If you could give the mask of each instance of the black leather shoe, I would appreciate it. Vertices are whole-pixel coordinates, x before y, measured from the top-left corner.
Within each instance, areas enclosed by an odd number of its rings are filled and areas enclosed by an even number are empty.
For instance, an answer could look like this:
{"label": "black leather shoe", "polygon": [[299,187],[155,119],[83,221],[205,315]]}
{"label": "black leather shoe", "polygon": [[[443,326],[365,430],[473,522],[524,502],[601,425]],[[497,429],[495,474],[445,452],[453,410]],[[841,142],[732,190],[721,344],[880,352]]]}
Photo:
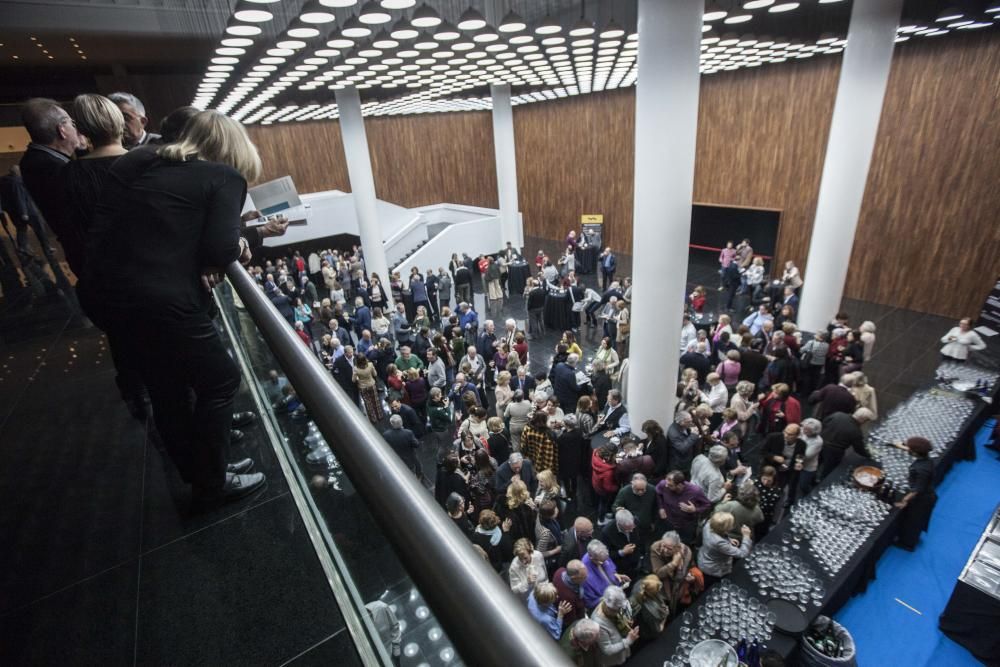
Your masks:
{"label": "black leather shoe", "polygon": [[232,428],[237,429],[248,425],[252,423],[256,420],[256,414],[251,411],[245,411],[243,412],[238,412],[233,414],[232,423]]}
{"label": "black leather shoe", "polygon": [[237,429],[232,429],[230,435],[230,443],[232,444],[237,443],[241,441],[245,438],[245,433]]}
{"label": "black leather shoe", "polygon": [[237,474],[241,474],[249,472],[253,468],[254,462],[251,458],[246,458],[244,459],[227,465],[227,473]]}

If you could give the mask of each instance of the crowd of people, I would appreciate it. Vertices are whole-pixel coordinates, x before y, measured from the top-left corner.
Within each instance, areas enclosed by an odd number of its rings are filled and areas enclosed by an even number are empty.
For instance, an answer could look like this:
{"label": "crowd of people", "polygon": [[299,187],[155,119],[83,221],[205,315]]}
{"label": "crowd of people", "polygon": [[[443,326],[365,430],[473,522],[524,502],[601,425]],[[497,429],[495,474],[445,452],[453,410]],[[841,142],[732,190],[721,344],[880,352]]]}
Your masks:
{"label": "crowd of people", "polygon": [[[481,319],[472,303],[478,287],[492,310],[510,296],[507,266],[522,255],[509,245],[491,256],[454,256],[448,266],[380,276],[367,271],[361,247],[253,260],[263,238],[284,233],[285,220],[247,227],[258,211],[242,215],[247,183],[260,175],[260,158],[241,125],[216,112],[182,109],[169,117],[162,136],[147,133],[141,101],[123,95],[80,95],[69,112],[50,100],[30,100],[23,113],[32,141],[20,165],[27,196],[15,196],[25,226],[39,212],[54,230],[77,277],[83,310],[108,333],[123,396],[133,410],[148,402],[166,447],[183,478],[202,494],[236,498],[264,484],[263,474],[249,474],[250,460],[231,462],[225,456],[233,431],[232,403],[241,377],[213,325],[211,291],[222,269],[239,258],[262,291],[409,468],[428,483],[441,507],[544,629],[578,665],[617,665],[662,633],[668,621],[749,553],[787,509],[837,468],[849,448],[865,455],[865,431],[878,414],[876,392],[863,373],[876,345],[876,326],[839,312],[825,330],[805,337],[795,323],[802,277],[790,261],[776,285],[764,279],[764,262],[745,241],[727,244],[720,256],[720,290],[729,290],[725,311],[712,323],[701,319],[708,293],[701,285],[687,295],[679,350],[680,375],[672,423],[630,421],[627,403],[632,286],[609,247],[598,257],[601,290],[586,286],[575,272],[576,231],[566,236],[566,252],[554,262],[540,250],[524,293],[526,332],[515,319]],[[912,549],[934,505],[923,438],[907,443],[915,458],[913,492],[899,501],[910,515],[904,546]],[[569,291],[574,319],[551,352],[528,348],[546,332],[542,309],[548,289]],[[962,360],[982,343],[965,320],[942,339],[947,357]],[[294,413],[303,411],[292,386],[274,373],[267,381],[275,403]],[[587,355],[576,335],[600,327],[600,343]],[[436,471],[423,470],[421,451],[433,452]]]}

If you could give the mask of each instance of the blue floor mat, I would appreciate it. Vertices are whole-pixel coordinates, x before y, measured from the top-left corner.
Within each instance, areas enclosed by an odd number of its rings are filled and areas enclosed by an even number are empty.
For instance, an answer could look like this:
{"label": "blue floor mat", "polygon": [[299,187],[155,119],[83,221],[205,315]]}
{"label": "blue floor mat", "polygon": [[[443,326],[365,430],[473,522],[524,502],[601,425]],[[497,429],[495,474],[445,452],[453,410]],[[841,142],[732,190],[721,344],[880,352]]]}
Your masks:
{"label": "blue floor mat", "polygon": [[939,497],[929,528],[914,554],[891,546],[877,565],[877,579],[871,582],[865,593],[851,599],[834,617],[851,632],[857,646],[859,667],[894,665],[921,667],[925,665],[945,665],[952,667],[982,664],[967,651],[940,632],[937,623],[958,577],[998,502],[997,481],[1000,477],[1000,462],[995,451],[984,448],[994,423],[991,419],[976,436],[977,460],[960,462],[954,466],[937,489]]}

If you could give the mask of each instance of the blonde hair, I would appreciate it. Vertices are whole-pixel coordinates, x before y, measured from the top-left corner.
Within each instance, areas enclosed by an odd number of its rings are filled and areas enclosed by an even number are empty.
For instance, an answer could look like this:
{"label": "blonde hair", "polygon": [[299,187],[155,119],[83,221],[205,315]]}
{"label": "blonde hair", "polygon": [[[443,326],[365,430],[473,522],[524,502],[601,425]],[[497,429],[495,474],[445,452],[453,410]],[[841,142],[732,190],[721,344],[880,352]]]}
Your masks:
{"label": "blonde hair", "polygon": [[526,503],[530,497],[526,484],[520,480],[514,480],[508,487],[506,494],[507,498],[507,505],[509,509],[514,509]]}
{"label": "blonde hair", "polygon": [[642,578],[639,584],[638,591],[638,597],[642,600],[648,599],[659,593],[662,588],[662,582],[656,574],[651,574]]}
{"label": "blonde hair", "polygon": [[259,178],[262,166],[258,152],[241,123],[213,110],[207,110],[196,114],[185,124],[184,129],[177,143],[167,145],[159,149],[159,155],[165,159],[175,161],[184,161],[198,159],[225,164],[235,169],[249,182],[255,181]]}
{"label": "blonde hair", "polygon": [[550,469],[546,469],[539,472],[537,476],[539,487],[549,490],[554,488],[558,490],[559,486],[554,473]]}
{"label": "blonde hair", "polygon": [[558,594],[555,585],[550,582],[541,582],[535,586],[534,595],[536,603],[543,608],[551,605],[556,601]]}
{"label": "blonde hair", "polygon": [[712,531],[718,535],[725,535],[732,529],[735,522],[735,518],[730,512],[716,512],[710,519],[709,524]]}
{"label": "blonde hair", "polygon": [[512,550],[514,556],[517,557],[526,554],[530,556],[534,550],[533,546],[530,540],[526,538],[521,538],[514,542]]}
{"label": "blonde hair", "polygon": [[94,94],[81,94],[74,99],[72,109],[72,115],[80,133],[87,137],[95,148],[112,144],[121,144],[125,123],[123,114],[117,105],[105,96]]}
{"label": "blonde hair", "polygon": [[508,386],[510,382],[511,378],[511,373],[505,370],[500,372],[497,376],[497,384],[501,386]]}
{"label": "blonde hair", "polygon": [[407,370],[406,376],[410,380],[415,380],[419,379],[420,375],[419,371],[415,368],[411,368]]}

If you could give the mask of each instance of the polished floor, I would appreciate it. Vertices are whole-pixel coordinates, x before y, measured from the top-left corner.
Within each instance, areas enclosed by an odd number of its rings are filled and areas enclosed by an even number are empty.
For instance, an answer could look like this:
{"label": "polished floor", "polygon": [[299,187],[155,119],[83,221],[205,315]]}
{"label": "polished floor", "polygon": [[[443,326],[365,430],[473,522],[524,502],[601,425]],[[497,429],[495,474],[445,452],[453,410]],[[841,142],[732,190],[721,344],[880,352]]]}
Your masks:
{"label": "polished floor", "polygon": [[[270,480],[266,490],[246,500],[207,512],[192,512],[186,489],[147,435],[146,426],[130,418],[119,399],[104,337],[71,315],[63,299],[56,294],[28,306],[3,302],[0,320],[0,568],[0,665],[208,665],[359,664],[338,608],[270,448],[249,445],[232,453],[252,456]],[[249,427],[247,443],[264,442]]]}
{"label": "polished floor", "polygon": [[[210,665],[357,664],[358,659],[340,613],[273,454],[258,426],[249,428],[246,443],[232,454],[253,456],[270,481],[266,491],[239,503],[205,513],[192,512],[184,488],[141,424],[130,418],[119,401],[103,336],[72,312],[55,291],[30,305],[3,302],[0,312],[0,655],[0,665]],[[843,306],[857,322],[870,318],[879,327],[875,357],[866,367],[884,412],[934,375],[939,337],[953,324],[945,318],[847,300]],[[360,539],[345,555],[353,566],[369,570],[364,599],[377,597],[418,614],[423,600],[406,583],[395,556],[386,550],[369,553]],[[556,331],[530,343],[533,371],[547,369],[559,335]],[[690,284],[716,285],[714,258],[693,256],[688,272]],[[515,296],[489,317],[525,319],[523,299]],[[417,665],[434,650],[433,641],[421,641],[404,665]],[[600,333],[584,328],[579,336],[587,358],[595,351]],[[329,509],[334,524],[347,495],[331,493]],[[559,245],[528,241],[528,254],[541,246],[554,253]],[[620,257],[619,276],[629,275],[629,257]],[[357,525],[340,527],[347,539],[357,534]],[[433,472],[433,453],[425,452],[425,470]],[[240,396],[238,408],[248,408],[248,396]],[[435,628],[421,625],[419,633],[429,635]],[[710,310],[718,293],[710,292]]]}

